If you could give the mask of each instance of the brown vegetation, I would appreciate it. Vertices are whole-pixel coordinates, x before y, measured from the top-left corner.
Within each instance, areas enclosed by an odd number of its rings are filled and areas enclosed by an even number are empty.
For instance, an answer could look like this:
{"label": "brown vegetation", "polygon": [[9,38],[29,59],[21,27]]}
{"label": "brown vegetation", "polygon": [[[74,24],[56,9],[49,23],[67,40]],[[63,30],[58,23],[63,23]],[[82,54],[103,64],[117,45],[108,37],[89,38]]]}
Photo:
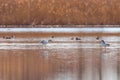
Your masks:
{"label": "brown vegetation", "polygon": [[91,24],[89,25],[98,24],[120,24],[120,1],[118,0],[0,0],[0,24],[33,24],[31,25],[40,24],[48,24],[52,25],[59,24],[57,25],[72,24]]}

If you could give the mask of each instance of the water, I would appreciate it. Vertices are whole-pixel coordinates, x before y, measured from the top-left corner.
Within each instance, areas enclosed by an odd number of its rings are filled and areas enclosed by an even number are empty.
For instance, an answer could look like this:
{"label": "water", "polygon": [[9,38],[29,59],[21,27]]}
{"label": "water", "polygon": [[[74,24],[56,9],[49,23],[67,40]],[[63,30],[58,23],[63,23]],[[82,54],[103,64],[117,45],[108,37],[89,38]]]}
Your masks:
{"label": "water", "polygon": [[120,69],[119,64],[119,58],[118,53],[119,55],[119,49],[111,49],[113,48],[107,49],[107,53],[105,50],[106,49],[95,49],[85,48],[83,49],[56,49],[48,50],[50,49],[44,50],[0,50],[0,76],[1,80],[119,80],[119,76],[117,75],[120,75],[119,70]]}
{"label": "water", "polygon": [[[36,43],[32,44],[32,43],[7,43],[1,43],[0,48],[0,80],[120,80],[120,56],[119,37],[111,36],[113,37],[102,37],[105,41],[111,44],[110,47],[105,47],[101,46],[101,42],[99,40],[95,41],[94,37],[81,37],[81,41],[70,42],[72,41],[67,42],[65,41],[68,41],[69,37],[68,37],[60,39],[60,37],[59,37],[53,40],[56,41],[60,41],[59,43],[53,42],[55,43],[49,43],[46,45],[44,45]],[[17,45],[17,46],[14,45],[18,44]],[[63,42],[62,39],[64,40]]]}

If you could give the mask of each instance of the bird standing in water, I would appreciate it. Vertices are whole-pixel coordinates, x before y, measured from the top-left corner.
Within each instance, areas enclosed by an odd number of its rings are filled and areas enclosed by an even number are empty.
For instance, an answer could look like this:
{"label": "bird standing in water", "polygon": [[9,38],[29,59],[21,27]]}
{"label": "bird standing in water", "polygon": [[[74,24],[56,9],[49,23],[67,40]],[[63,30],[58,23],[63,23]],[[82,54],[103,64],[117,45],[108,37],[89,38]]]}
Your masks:
{"label": "bird standing in water", "polygon": [[41,42],[43,46],[43,49],[46,49],[46,44],[47,46],[48,42],[47,40],[42,40]]}
{"label": "bird standing in water", "polygon": [[42,40],[41,43],[45,45],[49,43],[48,42],[47,40]]}
{"label": "bird standing in water", "polygon": [[106,55],[108,55],[107,52],[106,47],[109,47],[111,45],[107,43],[103,40],[101,40],[101,44],[104,48],[105,46],[105,51],[106,52],[102,53],[102,58],[105,59],[106,59]]}
{"label": "bird standing in water", "polygon": [[51,40],[42,40],[41,43],[45,45],[53,41]]}
{"label": "bird standing in water", "polygon": [[53,41],[51,40],[42,40],[41,42],[43,46],[43,49],[46,49],[47,46],[45,46],[49,43]]}
{"label": "bird standing in water", "polygon": [[101,42],[102,46],[107,47],[111,45],[107,43],[103,40],[101,40]]}

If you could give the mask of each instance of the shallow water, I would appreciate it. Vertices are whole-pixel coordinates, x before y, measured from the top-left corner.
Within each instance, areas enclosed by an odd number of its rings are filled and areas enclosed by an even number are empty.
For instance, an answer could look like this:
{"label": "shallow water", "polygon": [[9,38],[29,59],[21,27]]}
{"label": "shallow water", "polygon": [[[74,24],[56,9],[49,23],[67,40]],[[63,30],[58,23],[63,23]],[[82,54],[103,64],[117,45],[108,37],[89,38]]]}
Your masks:
{"label": "shallow water", "polygon": [[[0,80],[119,80],[120,78],[120,37],[118,36],[101,36],[99,41],[96,38],[96,36],[78,36],[81,40],[76,40],[76,36],[61,36],[57,36],[56,34],[55,38],[51,38],[49,36],[45,37],[42,36],[38,37],[21,37],[16,36],[16,38],[10,39],[4,39],[0,38],[0,43],[1,41],[0,48]],[[47,39],[52,39],[52,42],[45,45],[41,44],[39,40],[49,40]],[[101,44],[101,39],[107,41],[105,42],[110,44],[110,46],[108,47],[103,47]],[[73,37],[75,37],[74,39],[73,41]]]}
{"label": "shallow water", "polygon": [[91,48],[67,49],[62,49],[58,48],[60,49],[49,49],[23,50],[0,50],[0,79],[3,80],[119,80],[120,71],[119,58],[120,57],[119,54],[120,49],[118,48],[114,49],[114,48],[103,49],[105,48]]}

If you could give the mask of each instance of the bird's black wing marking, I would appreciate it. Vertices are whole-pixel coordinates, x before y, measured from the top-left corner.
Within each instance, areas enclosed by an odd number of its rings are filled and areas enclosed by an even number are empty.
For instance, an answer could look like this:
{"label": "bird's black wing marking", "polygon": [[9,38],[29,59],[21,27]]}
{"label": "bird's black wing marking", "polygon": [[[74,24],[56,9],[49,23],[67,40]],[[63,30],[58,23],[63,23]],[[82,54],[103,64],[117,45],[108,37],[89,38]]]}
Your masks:
{"label": "bird's black wing marking", "polygon": [[106,44],[104,40],[100,40],[102,41],[102,44]]}

